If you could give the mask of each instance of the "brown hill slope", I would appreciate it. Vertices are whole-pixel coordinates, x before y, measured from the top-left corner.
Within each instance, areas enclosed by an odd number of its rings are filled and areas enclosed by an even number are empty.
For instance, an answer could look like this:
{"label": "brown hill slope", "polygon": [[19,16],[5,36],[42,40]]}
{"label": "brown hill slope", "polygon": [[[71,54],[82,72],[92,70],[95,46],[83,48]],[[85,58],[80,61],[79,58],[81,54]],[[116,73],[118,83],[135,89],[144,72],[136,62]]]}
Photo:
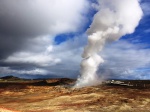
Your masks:
{"label": "brown hill slope", "polygon": [[105,84],[97,86],[81,88],[79,89],[74,89],[63,85],[66,84],[70,84],[74,83],[75,80],[67,79],[55,79],[49,80],[51,79],[47,80],[36,80],[25,82],[1,82],[0,85],[0,107],[6,108],[9,109],[5,112],[12,110],[14,111],[11,112],[16,112],[13,110],[15,110],[19,112],[138,112],[136,111],[145,112],[149,112],[150,110],[150,89],[148,86],[145,88],[139,88],[135,86],[130,87],[126,86],[112,85]]}

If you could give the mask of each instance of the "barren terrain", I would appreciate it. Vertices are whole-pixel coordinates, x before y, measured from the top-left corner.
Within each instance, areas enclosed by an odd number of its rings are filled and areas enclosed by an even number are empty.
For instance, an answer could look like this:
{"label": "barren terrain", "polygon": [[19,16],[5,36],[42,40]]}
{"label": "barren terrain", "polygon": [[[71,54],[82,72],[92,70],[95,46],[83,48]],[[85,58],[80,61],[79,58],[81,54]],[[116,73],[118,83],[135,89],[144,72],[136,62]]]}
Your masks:
{"label": "barren terrain", "polygon": [[116,81],[109,81],[105,82],[101,85],[90,87],[86,87],[78,89],[71,88],[68,84],[72,84],[76,81],[74,80],[68,79],[34,80],[21,80],[17,79],[15,80],[1,79],[0,84],[0,112],[150,112],[150,81],[121,81],[124,82],[122,85]]}

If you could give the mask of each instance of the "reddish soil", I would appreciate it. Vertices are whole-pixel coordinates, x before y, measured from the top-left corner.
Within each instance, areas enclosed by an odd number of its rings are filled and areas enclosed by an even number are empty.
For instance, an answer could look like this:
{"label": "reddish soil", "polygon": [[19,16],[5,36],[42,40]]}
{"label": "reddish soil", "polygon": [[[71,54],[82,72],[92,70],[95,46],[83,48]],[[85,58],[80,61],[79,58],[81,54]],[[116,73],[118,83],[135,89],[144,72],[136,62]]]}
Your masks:
{"label": "reddish soil", "polygon": [[2,81],[1,79],[0,86],[0,112],[62,112],[116,112],[150,112],[150,88],[149,83],[144,81],[139,84],[143,85],[142,84],[145,86],[137,86],[136,81],[130,81],[130,84],[134,85],[135,83],[135,86],[123,86],[112,84],[103,84],[98,86],[88,87],[78,89],[74,89],[68,86],[64,86],[64,85],[68,85],[74,83],[75,80],[65,79],[55,79],[51,80],[40,80],[18,81]]}

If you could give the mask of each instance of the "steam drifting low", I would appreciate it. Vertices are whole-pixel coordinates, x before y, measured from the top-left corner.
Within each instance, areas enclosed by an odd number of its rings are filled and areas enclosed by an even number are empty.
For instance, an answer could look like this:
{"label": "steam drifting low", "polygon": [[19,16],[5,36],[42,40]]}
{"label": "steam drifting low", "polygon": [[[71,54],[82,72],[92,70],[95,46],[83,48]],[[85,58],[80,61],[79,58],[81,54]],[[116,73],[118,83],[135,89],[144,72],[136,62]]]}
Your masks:
{"label": "steam drifting low", "polygon": [[133,33],[135,29],[138,25],[140,20],[141,20],[143,13],[139,3],[139,0],[98,0],[98,5],[94,5],[97,7],[95,7],[98,11],[95,15],[92,23],[90,27],[87,31],[88,37],[88,43],[84,50],[82,57],[83,59],[81,63],[81,75],[78,79],[75,85],[75,87],[80,88],[78,87],[90,86],[98,84],[100,84],[102,79],[99,79],[96,72],[97,72],[99,65],[103,63],[104,61],[102,57],[98,54],[103,48],[105,44],[105,43],[117,40],[124,35]]}

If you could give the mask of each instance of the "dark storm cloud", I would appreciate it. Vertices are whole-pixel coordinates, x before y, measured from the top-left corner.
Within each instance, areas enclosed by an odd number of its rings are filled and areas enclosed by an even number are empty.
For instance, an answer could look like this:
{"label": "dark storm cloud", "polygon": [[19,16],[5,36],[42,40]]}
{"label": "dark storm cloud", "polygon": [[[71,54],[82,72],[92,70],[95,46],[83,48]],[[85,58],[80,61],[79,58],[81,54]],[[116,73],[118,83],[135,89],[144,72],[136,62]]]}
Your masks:
{"label": "dark storm cloud", "polygon": [[[86,20],[85,14],[87,12],[89,5],[87,0],[0,0],[0,75],[12,75],[19,74],[17,75],[26,74],[32,75],[37,74],[56,74],[62,71],[67,74],[63,68],[64,64],[57,65],[63,60],[61,60],[63,56],[59,56],[57,52],[53,51],[54,43],[53,41],[56,35],[64,33],[76,32],[80,29],[85,26]],[[67,59],[66,59],[61,63],[66,63]],[[58,67],[59,71],[55,69]],[[68,70],[71,72],[72,69]]]}
{"label": "dark storm cloud", "polygon": [[8,56],[14,52],[19,50],[23,47],[26,40],[22,38],[9,36],[1,35],[0,36],[0,59],[8,58],[6,57]]}
{"label": "dark storm cloud", "polygon": [[1,0],[0,3],[0,59],[5,58],[11,54],[15,52],[20,50],[25,47],[25,43],[26,43],[28,38],[34,38],[39,35],[41,35],[47,32],[48,34],[48,22],[45,18],[45,16],[42,16],[41,11],[40,13],[37,9],[38,7],[35,8],[35,10],[32,6],[31,2],[27,1],[19,0],[21,1],[15,0],[11,0],[13,1],[7,0]]}
{"label": "dark storm cloud", "polygon": [[[17,51],[19,51],[26,47],[27,46],[28,47],[33,44],[32,43],[28,41],[39,36],[46,35],[56,35],[62,33],[72,32],[76,32],[78,27],[80,26],[80,21],[84,19],[84,18],[81,13],[84,13],[87,2],[84,0],[69,0],[71,1],[65,0],[60,0],[62,1],[57,0],[53,1],[49,0],[0,0],[0,59],[3,59],[7,57],[11,54]],[[76,19],[74,18],[78,18],[78,20]],[[63,15],[66,14],[68,15]]]}

